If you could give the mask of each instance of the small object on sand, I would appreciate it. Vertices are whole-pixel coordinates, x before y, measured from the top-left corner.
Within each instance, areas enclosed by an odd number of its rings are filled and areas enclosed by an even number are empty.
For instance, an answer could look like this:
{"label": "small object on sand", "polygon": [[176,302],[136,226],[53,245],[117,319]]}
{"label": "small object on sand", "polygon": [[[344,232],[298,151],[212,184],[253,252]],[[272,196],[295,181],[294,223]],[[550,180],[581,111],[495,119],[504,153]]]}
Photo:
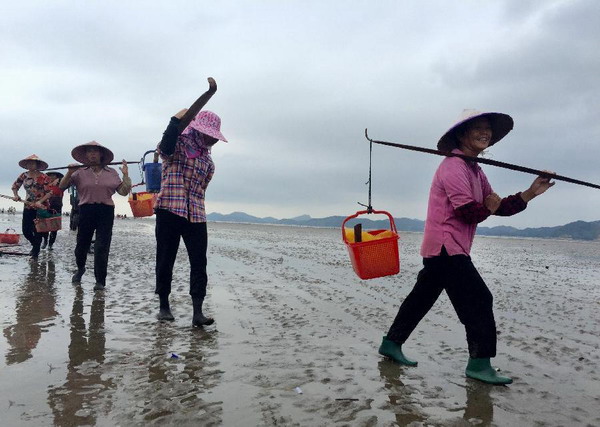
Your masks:
{"label": "small object on sand", "polygon": [[334,400],[339,401],[359,401],[359,399],[357,398],[337,398]]}
{"label": "small object on sand", "polygon": [[176,353],[170,353],[169,358],[178,359],[182,358],[181,356]]}
{"label": "small object on sand", "polygon": [[295,390],[298,394],[303,394],[303,392],[300,387],[295,387],[294,391]]}

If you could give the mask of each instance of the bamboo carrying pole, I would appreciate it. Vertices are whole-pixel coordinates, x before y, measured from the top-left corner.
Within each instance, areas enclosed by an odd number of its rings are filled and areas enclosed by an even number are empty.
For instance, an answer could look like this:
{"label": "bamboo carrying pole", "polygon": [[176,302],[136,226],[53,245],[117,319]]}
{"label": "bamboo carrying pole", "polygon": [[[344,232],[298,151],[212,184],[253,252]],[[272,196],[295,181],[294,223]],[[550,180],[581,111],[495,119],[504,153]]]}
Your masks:
{"label": "bamboo carrying pole", "polygon": [[18,201],[15,201],[13,197],[11,196],[0,194],[0,197],[5,198],[16,202],[27,203],[31,203],[22,199]]}
{"label": "bamboo carrying pole", "polygon": [[372,143],[404,149],[432,154],[449,157],[459,157],[466,160],[490,165],[498,167],[522,172],[532,174],[546,178],[564,181],[593,188],[600,189],[600,185],[595,184],[551,173],[544,171],[498,161],[489,159],[471,156],[432,149],[390,142],[374,140],[369,137],[367,129],[365,129],[365,137]]}
{"label": "bamboo carrying pole", "polygon": [[[122,161],[118,162],[112,162],[105,165],[98,165],[94,164],[84,165],[85,164],[71,166],[67,166],[51,168],[46,169],[40,172],[44,172],[59,170],[63,169],[76,168],[88,167],[99,166],[118,165],[122,165]],[[141,161],[126,161],[127,164],[137,164],[141,163]]]}

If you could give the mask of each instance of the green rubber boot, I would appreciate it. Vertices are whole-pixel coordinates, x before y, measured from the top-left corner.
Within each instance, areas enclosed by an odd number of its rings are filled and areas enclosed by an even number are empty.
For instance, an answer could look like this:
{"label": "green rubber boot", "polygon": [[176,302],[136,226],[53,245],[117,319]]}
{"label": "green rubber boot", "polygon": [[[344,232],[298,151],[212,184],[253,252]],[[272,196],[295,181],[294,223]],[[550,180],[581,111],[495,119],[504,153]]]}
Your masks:
{"label": "green rubber boot", "polygon": [[390,358],[396,362],[403,365],[410,366],[417,366],[418,362],[406,358],[401,349],[402,346],[392,341],[387,339],[387,336],[383,336],[382,344],[379,349],[379,354]]}
{"label": "green rubber boot", "polygon": [[468,364],[465,373],[467,377],[481,381],[488,384],[501,385],[510,384],[513,382],[511,378],[498,375],[495,369],[491,365],[490,358],[469,358]]}

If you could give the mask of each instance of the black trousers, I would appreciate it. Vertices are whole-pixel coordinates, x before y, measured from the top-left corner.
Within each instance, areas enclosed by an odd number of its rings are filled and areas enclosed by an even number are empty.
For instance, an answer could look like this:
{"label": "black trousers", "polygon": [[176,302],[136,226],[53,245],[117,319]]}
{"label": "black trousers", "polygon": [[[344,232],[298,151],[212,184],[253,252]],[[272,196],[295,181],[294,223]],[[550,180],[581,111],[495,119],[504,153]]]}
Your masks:
{"label": "black trousers", "polygon": [[171,292],[171,285],[173,274],[173,269],[179,246],[181,237],[187,249],[190,266],[190,294],[193,298],[204,299],[206,295],[206,290],[208,279],[206,270],[207,262],[207,223],[193,223],[184,218],[163,209],[156,209],[156,225],[155,232],[157,244],[156,261],[156,284],[155,293],[161,296],[168,296]]}
{"label": "black trousers", "polygon": [[401,305],[397,315],[388,333],[387,338],[400,344],[404,343],[421,320],[432,307],[443,290],[445,290],[461,322],[465,327],[469,353],[471,358],[490,358],[496,356],[496,327],[493,311],[493,296],[474,266],[469,256],[463,255],[449,256],[444,247],[441,256],[423,259],[424,268],[419,272],[416,283],[413,289]]}
{"label": "black trousers", "polygon": [[105,284],[106,280],[108,262],[114,219],[114,206],[99,204],[85,204],[80,206],[80,215],[75,252],[76,263],[79,270],[86,266],[87,255],[95,232],[96,236],[94,246],[94,271],[96,282]]}
{"label": "black trousers", "polygon": [[23,212],[22,221],[22,232],[24,237],[32,244],[32,248],[31,255],[35,257],[39,255],[41,246],[42,238],[42,234],[36,231],[34,221],[37,215],[37,210],[35,209],[24,208]]}
{"label": "black trousers", "polygon": [[162,296],[168,296],[171,292],[171,283],[173,279],[173,268],[179,247],[180,238],[182,238],[188,253],[190,264],[190,296],[203,300],[206,295],[206,286],[208,282],[208,276],[206,272],[206,251],[208,247],[208,234],[205,222],[191,222],[184,218],[163,209],[157,209],[156,214],[156,286],[155,293]]}

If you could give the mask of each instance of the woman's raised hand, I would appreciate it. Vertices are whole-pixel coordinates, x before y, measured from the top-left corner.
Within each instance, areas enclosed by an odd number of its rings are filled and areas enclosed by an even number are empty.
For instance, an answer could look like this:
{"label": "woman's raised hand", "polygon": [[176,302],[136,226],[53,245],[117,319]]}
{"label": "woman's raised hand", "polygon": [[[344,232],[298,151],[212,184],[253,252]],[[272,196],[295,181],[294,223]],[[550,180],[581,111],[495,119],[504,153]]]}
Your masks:
{"label": "woman's raised hand", "polygon": [[177,118],[180,119],[181,119],[188,110],[187,108],[181,110],[173,116]]}
{"label": "woman's raised hand", "polygon": [[121,171],[124,177],[127,177],[128,175],[128,167],[127,163],[125,159],[122,160],[122,165],[120,168]]}
{"label": "woman's raised hand", "polygon": [[[538,176],[533,182],[530,187],[530,189],[535,196],[541,195],[542,194],[555,184],[555,182],[551,181],[551,177]],[[555,172],[544,170],[543,172],[550,174],[555,174]]]}

